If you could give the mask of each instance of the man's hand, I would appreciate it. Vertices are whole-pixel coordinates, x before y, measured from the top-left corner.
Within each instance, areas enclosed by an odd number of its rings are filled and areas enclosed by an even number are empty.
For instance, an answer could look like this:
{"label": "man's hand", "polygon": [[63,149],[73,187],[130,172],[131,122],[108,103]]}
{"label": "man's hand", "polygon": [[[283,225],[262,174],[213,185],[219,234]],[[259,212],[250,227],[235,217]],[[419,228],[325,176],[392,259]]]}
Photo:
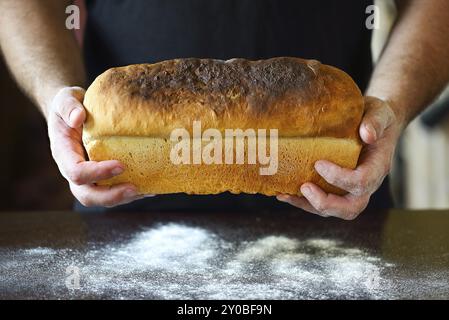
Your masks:
{"label": "man's hand", "polygon": [[82,143],[82,126],[85,120],[86,116],[85,110],[82,104],[85,92],[82,88],[76,87],[62,88],[54,98],[48,112],[48,130],[52,154],[62,174],[68,181],[73,195],[85,206],[102,206],[109,207],[118,205],[128,203],[141,198],[137,193],[136,187],[130,184],[123,184],[110,187],[104,186],[96,186],[95,182],[121,174],[125,169],[121,163],[114,160],[98,162],[90,161],[86,161],[84,149]]}
{"label": "man's hand", "polygon": [[359,129],[360,137],[365,144],[360,157],[358,167],[353,170],[343,168],[328,161],[321,160],[315,163],[315,169],[327,182],[348,192],[346,196],[338,196],[334,194],[327,194],[320,188],[312,183],[304,183],[301,188],[302,197],[287,195],[279,195],[277,199],[302,209],[326,217],[332,216],[348,220],[355,219],[366,207],[372,194],[377,190],[390,170],[395,147],[403,127],[388,103],[373,97],[365,97],[365,104],[366,111]]}

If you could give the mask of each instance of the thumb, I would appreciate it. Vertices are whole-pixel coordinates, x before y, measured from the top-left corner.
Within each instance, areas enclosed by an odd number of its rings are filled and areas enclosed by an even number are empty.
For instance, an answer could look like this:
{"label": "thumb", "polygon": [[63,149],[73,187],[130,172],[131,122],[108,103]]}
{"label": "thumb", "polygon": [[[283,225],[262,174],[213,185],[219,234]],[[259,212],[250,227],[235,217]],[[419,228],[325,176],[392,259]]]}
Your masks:
{"label": "thumb", "polygon": [[368,144],[372,144],[382,137],[385,131],[395,120],[395,115],[388,103],[380,99],[373,97],[365,97],[365,113],[362,120],[359,130],[360,137],[364,142]]}
{"label": "thumb", "polygon": [[53,100],[52,104],[52,108],[57,115],[61,117],[68,126],[72,128],[77,128],[81,127],[84,122],[86,117],[86,113],[82,102],[84,98],[85,90],[79,87],[68,87],[62,89],[58,92]]}

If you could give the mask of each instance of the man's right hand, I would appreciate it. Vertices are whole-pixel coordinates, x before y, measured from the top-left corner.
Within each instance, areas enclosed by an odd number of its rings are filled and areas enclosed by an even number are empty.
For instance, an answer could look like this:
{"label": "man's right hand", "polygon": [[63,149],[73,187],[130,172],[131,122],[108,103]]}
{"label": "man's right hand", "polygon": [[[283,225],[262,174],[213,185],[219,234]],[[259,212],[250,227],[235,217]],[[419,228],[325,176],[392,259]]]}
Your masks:
{"label": "man's right hand", "polygon": [[126,169],[119,161],[111,160],[99,162],[87,161],[85,157],[85,151],[82,142],[82,127],[86,117],[86,112],[83,106],[82,102],[84,98],[85,90],[78,87],[68,87],[60,89],[51,103],[47,118],[48,126],[48,131],[52,154],[62,175],[68,180],[73,195],[85,206],[96,206],[111,207],[128,203],[144,197],[137,193],[136,187],[131,184],[123,184],[111,186],[96,186],[95,182],[116,176],[122,173]]}

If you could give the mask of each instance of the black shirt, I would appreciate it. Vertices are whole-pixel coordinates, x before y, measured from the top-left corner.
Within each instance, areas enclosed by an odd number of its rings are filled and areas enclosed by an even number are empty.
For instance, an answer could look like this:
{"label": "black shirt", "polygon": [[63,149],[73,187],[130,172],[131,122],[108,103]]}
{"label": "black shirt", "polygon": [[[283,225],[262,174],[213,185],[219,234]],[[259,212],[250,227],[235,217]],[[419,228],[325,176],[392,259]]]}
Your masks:
{"label": "black shirt", "polygon": [[[110,67],[146,62],[150,63],[168,59],[190,57],[228,59],[238,57],[253,59],[260,59],[278,56],[293,56],[319,60],[323,63],[338,67],[349,73],[363,90],[366,86],[372,70],[371,45],[371,31],[366,28],[365,21],[367,17],[365,10],[374,1],[370,0],[339,1],[335,0],[108,0],[87,0],[88,17],[84,47],[84,52],[89,81]],[[234,196],[225,194],[220,196],[198,196],[172,195],[160,196],[144,201],[152,208],[179,208],[213,206],[242,206],[250,208],[270,208],[282,206],[279,202],[271,198],[260,196]],[[388,194],[384,186],[380,200],[373,203],[378,207],[391,206]],[[135,209],[146,206],[139,202],[133,205]]]}
{"label": "black shirt", "polygon": [[103,71],[111,67],[136,63],[153,62],[174,58],[189,57],[226,59],[238,57],[253,59],[259,59],[280,56],[292,56],[317,59],[324,63],[336,66],[348,72],[363,89],[366,85],[372,68],[370,49],[371,31],[366,28],[365,23],[367,16],[365,10],[372,0],[181,0],[88,0],[87,5],[89,15],[85,41],[85,56],[90,80]]}

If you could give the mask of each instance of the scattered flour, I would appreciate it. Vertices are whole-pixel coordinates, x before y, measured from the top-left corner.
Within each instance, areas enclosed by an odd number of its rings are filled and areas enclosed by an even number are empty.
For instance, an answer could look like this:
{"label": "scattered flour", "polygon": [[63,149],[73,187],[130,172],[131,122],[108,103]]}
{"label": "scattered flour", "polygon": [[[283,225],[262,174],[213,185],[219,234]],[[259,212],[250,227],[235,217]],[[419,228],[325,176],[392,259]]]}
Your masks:
{"label": "scattered flour", "polygon": [[50,248],[40,247],[35,247],[37,248],[28,249],[24,249],[23,252],[25,255],[34,256],[39,256],[37,257],[44,255],[52,255],[56,253],[56,250]]}
{"label": "scattered flour", "polygon": [[347,248],[342,243],[329,239],[310,239],[301,241],[283,236],[270,236],[252,241],[241,243],[227,241],[205,229],[172,223],[155,227],[138,233],[131,239],[122,243],[95,248],[88,248],[84,251],[62,250],[39,248],[24,250],[20,253],[23,261],[33,261],[39,256],[44,263],[35,263],[36,268],[46,268],[48,276],[54,278],[54,291],[67,292],[64,283],[66,267],[70,265],[80,267],[80,289],[70,293],[78,297],[141,298],[184,299],[286,299],[355,298],[385,298],[390,284],[381,274],[388,266],[378,258],[356,248]]}
{"label": "scattered flour", "polygon": [[202,229],[182,227],[178,225],[166,225],[159,228],[138,234],[131,242],[121,247],[108,246],[99,252],[93,251],[89,253],[93,259],[99,258],[102,263],[101,267],[105,267],[109,271],[115,272],[118,267],[129,272],[136,272],[148,270],[159,270],[167,272],[180,273],[191,273],[207,271],[209,267],[208,261],[213,258],[216,250],[216,245],[214,237]]}

